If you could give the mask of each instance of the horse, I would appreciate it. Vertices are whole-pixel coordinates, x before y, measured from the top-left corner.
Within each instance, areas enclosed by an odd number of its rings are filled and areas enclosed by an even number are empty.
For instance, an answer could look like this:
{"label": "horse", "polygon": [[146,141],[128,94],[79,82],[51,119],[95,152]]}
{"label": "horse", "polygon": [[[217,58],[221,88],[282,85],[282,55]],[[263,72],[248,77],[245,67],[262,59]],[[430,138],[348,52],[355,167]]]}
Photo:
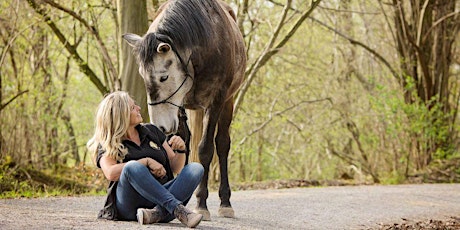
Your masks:
{"label": "horse", "polygon": [[192,122],[191,127],[192,135],[199,135],[201,139],[198,146],[198,157],[205,170],[203,178],[196,192],[197,205],[194,211],[203,214],[205,220],[210,220],[210,214],[207,207],[209,170],[215,149],[219,159],[220,179],[219,196],[221,200],[218,215],[225,217],[234,218],[234,211],[230,202],[231,191],[228,180],[228,156],[231,142],[230,137],[230,127],[233,117],[233,98],[243,81],[246,64],[246,55],[243,37],[237,25],[235,13],[228,4],[220,0],[169,0],[160,6],[147,32],[142,37],[135,34],[124,34],[123,38],[131,47],[139,65],[139,73],[143,78],[147,94],[150,121],[167,134],[177,132],[179,121],[177,114],[185,108],[187,112],[199,111],[202,115],[198,120],[203,128],[201,133],[196,133]]}

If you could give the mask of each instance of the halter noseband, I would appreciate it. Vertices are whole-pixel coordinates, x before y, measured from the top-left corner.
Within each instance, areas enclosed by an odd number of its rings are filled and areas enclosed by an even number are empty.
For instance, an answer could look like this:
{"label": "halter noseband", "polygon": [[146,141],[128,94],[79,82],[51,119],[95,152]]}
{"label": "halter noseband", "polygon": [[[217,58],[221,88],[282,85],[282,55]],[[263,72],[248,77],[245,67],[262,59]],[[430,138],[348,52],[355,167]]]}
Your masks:
{"label": "halter noseband", "polygon": [[188,68],[187,68],[191,58],[191,54],[186,64],[184,62],[180,55],[178,54],[174,48],[172,48],[175,53],[179,59],[180,63],[181,63],[185,73],[185,77],[181,84],[180,85],[170,96],[163,100],[155,102],[149,103],[148,104],[148,105],[153,106],[161,104],[169,104],[179,108],[181,111],[185,111],[185,109],[183,105],[178,105],[173,103],[169,101],[168,100],[176,94],[182,87],[185,83],[186,81],[189,77],[192,78],[188,71]]}
{"label": "halter noseband", "polygon": [[185,77],[181,84],[170,96],[163,100],[157,102],[149,103],[148,104],[148,105],[153,106],[161,104],[167,104],[165,103],[178,107],[180,109],[184,109],[183,105],[178,105],[173,103],[169,101],[168,100],[176,94],[181,88],[185,83],[188,77],[191,77],[190,74],[186,73],[185,76]]}

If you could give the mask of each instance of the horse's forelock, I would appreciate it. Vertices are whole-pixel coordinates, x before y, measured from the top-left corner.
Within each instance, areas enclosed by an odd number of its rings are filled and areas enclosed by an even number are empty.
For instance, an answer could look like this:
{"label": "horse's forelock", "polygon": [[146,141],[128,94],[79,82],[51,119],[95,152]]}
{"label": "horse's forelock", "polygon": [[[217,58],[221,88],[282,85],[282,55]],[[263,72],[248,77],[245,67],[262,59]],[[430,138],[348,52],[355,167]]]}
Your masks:
{"label": "horse's forelock", "polygon": [[149,33],[144,36],[140,43],[136,46],[135,53],[137,53],[139,64],[144,67],[145,67],[153,63],[153,59],[156,53],[156,50],[160,42],[159,42],[155,33]]}
{"label": "horse's forelock", "polygon": [[168,43],[174,50],[174,45],[170,38],[168,36],[156,33],[147,33],[141,41],[136,47],[134,51],[137,55],[140,66],[141,64],[144,68],[146,67],[153,63],[154,58],[157,53],[157,47],[158,47],[160,43]]}

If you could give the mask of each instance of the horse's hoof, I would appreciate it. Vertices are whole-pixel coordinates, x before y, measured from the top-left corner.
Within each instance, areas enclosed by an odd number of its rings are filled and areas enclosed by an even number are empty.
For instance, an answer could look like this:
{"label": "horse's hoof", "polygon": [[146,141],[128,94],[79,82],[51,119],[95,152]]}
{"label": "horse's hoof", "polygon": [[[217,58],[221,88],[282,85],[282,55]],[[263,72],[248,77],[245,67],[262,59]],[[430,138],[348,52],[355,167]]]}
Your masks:
{"label": "horse's hoof", "polygon": [[203,216],[203,219],[201,220],[206,221],[211,221],[211,217],[210,213],[207,209],[203,209],[200,208],[196,209],[195,208],[194,212],[200,214],[204,215]]}
{"label": "horse's hoof", "polygon": [[230,218],[234,218],[235,216],[234,211],[232,207],[220,207],[218,211],[218,215],[222,217]]}

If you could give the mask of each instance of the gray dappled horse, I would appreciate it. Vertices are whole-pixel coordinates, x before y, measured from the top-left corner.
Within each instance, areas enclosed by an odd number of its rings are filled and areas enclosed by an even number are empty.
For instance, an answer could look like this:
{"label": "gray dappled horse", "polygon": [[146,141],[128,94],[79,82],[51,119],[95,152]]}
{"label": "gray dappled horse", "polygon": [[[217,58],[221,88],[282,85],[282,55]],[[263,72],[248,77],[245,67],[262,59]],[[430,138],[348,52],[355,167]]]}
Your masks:
{"label": "gray dappled horse", "polygon": [[[204,110],[204,115],[201,120],[203,124],[203,131],[198,150],[199,159],[205,169],[205,173],[197,192],[197,204],[196,211],[203,214],[205,219],[210,220],[210,215],[206,203],[208,196],[208,178],[209,168],[215,147],[219,158],[221,178],[219,192],[220,201],[219,216],[234,217],[234,212],[230,203],[230,197],[231,193],[228,181],[227,159],[230,147],[230,137],[229,130],[233,115],[233,97],[243,80],[246,63],[246,57],[243,39],[235,21],[235,14],[229,5],[219,0],[170,0],[161,6],[147,33],[143,37],[133,34],[126,34],[122,36],[133,48],[139,64],[139,72],[143,77],[147,93],[149,114],[151,121],[167,134],[176,132],[179,125],[178,112],[184,108],[194,110]],[[192,135],[201,135],[193,132],[194,128],[192,124]]]}

